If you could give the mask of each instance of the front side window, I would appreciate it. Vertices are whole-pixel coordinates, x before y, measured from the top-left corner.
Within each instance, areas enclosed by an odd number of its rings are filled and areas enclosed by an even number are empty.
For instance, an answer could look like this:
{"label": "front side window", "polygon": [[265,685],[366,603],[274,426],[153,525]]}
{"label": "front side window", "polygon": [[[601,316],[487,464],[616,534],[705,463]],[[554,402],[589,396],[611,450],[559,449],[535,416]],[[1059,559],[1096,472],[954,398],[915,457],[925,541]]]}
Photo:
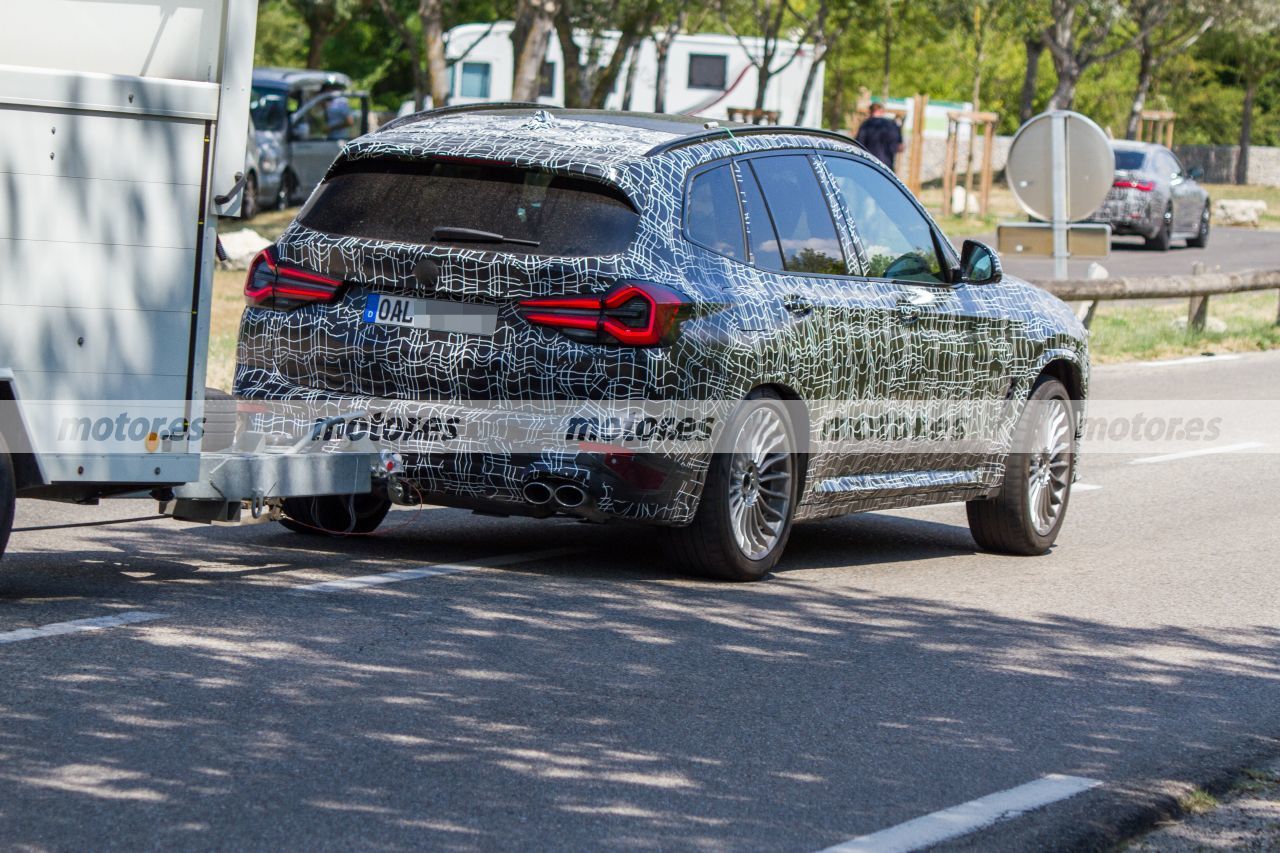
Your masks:
{"label": "front side window", "polygon": [[687,86],[694,89],[710,89],[722,91],[727,87],[727,57],[723,55],[703,54],[691,54],[689,58],[689,66]]}
{"label": "front side window", "polygon": [[255,130],[285,131],[289,114],[287,107],[287,93],[281,90],[255,86],[251,90],[250,111]]}
{"label": "front side window", "polygon": [[867,266],[866,275],[872,277],[940,284],[947,283],[929,222],[900,187],[872,166],[850,158],[826,156],[824,162],[834,179],[857,239],[861,243]]}
{"label": "front side window", "polygon": [[736,183],[729,164],[725,164],[697,174],[690,182],[685,210],[686,231],[691,240],[719,254],[743,262],[747,260],[744,242],[743,227]]}
{"label": "front side window", "polygon": [[489,63],[477,62],[463,62],[461,70],[461,97],[486,99],[490,97],[490,75],[491,67]]}
{"label": "front side window", "polygon": [[799,273],[846,274],[848,270],[831,213],[812,165],[804,154],[753,158],[749,163],[759,182],[776,234],[786,271]]}

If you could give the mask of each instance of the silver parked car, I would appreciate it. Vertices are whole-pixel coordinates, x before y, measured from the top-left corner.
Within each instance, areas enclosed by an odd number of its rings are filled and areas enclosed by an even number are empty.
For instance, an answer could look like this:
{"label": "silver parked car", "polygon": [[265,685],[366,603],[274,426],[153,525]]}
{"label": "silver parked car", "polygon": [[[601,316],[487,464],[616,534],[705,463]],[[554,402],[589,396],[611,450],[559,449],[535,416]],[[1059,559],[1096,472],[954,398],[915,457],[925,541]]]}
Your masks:
{"label": "silver parked car", "polygon": [[1115,172],[1113,186],[1099,210],[1091,217],[1092,221],[1109,223],[1115,235],[1141,235],[1149,248],[1166,251],[1174,240],[1185,239],[1187,246],[1202,248],[1207,245],[1210,225],[1210,201],[1207,191],[1195,181],[1203,172],[1198,169],[1185,170],[1173,151],[1156,144],[1117,140],[1112,143],[1115,160]]}

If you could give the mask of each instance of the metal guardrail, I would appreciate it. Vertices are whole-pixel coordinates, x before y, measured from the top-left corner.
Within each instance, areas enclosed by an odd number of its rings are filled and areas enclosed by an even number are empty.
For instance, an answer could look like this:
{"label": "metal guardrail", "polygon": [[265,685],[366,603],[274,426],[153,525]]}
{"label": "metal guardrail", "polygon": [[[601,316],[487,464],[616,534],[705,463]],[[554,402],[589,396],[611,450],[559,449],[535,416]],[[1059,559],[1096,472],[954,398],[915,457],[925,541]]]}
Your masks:
{"label": "metal guardrail", "polygon": [[[1280,290],[1280,270],[1255,270],[1236,273],[1204,273],[1193,270],[1193,274],[1186,275],[1092,279],[1042,280],[1032,282],[1066,301],[1083,301],[1088,303],[1082,312],[1082,319],[1086,326],[1090,324],[1099,301],[1110,300],[1171,298],[1189,297],[1188,329],[1203,330],[1207,317],[1210,296],[1233,293]],[[1280,326],[1280,303],[1278,301],[1276,323]]]}

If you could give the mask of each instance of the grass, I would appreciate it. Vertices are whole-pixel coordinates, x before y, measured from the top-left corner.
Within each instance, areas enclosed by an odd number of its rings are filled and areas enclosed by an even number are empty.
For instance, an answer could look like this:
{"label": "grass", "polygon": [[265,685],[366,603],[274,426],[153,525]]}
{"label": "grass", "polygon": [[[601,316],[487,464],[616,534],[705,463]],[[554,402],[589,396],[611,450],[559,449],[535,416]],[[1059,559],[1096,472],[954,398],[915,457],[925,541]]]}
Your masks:
{"label": "grass", "polygon": [[1243,352],[1280,348],[1280,325],[1276,324],[1277,294],[1274,290],[1211,297],[1209,305],[1209,322],[1204,332],[1188,332],[1184,326],[1189,306],[1185,300],[1171,300],[1100,303],[1093,319],[1091,330],[1091,355],[1097,363],[1155,359],[1210,352]]}
{"label": "grass", "polygon": [[1202,789],[1196,788],[1179,799],[1179,805],[1184,812],[1191,814],[1204,814],[1218,807],[1219,803],[1215,797]]}
{"label": "grass", "polygon": [[245,272],[216,269],[214,275],[214,291],[213,295],[208,367],[206,379],[206,386],[230,390],[233,380],[239,321],[244,306],[243,295]]}

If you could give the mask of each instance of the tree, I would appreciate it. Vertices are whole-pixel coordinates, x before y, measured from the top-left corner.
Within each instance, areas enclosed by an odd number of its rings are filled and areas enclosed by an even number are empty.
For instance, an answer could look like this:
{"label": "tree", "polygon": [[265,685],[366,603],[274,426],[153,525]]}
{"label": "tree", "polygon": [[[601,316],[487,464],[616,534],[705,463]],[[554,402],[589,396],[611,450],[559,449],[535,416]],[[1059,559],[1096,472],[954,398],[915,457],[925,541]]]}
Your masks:
{"label": "tree", "polygon": [[[723,24],[739,43],[757,73],[757,88],[754,110],[763,110],[769,81],[792,64],[800,55],[802,48],[798,45],[785,58],[780,55],[784,50],[782,43],[792,21],[804,26],[798,40],[802,45],[813,36],[814,21],[801,18],[792,8],[788,0],[717,0],[717,7]],[[749,21],[750,27],[760,39],[759,50],[750,49],[734,23],[736,19]]]}
{"label": "tree", "polygon": [[855,4],[847,2],[840,3],[834,15],[830,0],[817,0],[818,4],[812,20],[812,37],[813,53],[803,86],[795,122],[796,125],[803,125],[807,117],[808,104],[817,75],[827,54],[833,45],[840,40],[851,20]]}
{"label": "tree", "polygon": [[417,0],[416,10],[419,32],[415,33],[410,25],[408,16],[400,11],[392,0],[376,0],[384,16],[398,34],[408,53],[413,77],[415,110],[423,109],[426,94],[431,95],[433,106],[442,106],[447,102],[449,91],[442,0]]}
{"label": "tree", "polygon": [[556,16],[560,8],[560,0],[516,0],[515,25],[511,35],[514,61],[513,86],[512,98],[516,101],[533,101],[537,98],[548,41],[554,29]]}
{"label": "tree", "polygon": [[[564,60],[565,106],[602,108],[628,61],[635,54],[641,40],[650,32],[657,20],[661,8],[659,0],[623,0],[606,3],[601,0],[561,0],[560,8],[555,18],[555,27]],[[585,34],[587,44],[585,50],[578,43],[578,33]],[[604,34],[613,26],[617,26],[617,39]]]}
{"label": "tree", "polygon": [[1057,75],[1057,85],[1048,105],[1048,109],[1070,109],[1073,105],[1077,86],[1081,77],[1088,68],[1096,64],[1105,63],[1136,46],[1141,39],[1162,23],[1172,9],[1166,9],[1137,24],[1130,13],[1133,0],[1050,0],[1050,22],[1041,35],[1049,52]]}
{"label": "tree", "polygon": [[1243,91],[1242,108],[1235,179],[1238,184],[1247,184],[1250,149],[1253,135],[1254,112],[1260,87],[1280,72],[1280,0],[1242,0],[1238,12],[1228,23],[1215,31],[1207,46],[1223,63],[1227,72],[1235,76]]}
{"label": "tree", "polygon": [[322,65],[321,52],[326,43],[340,32],[350,21],[354,13],[358,11],[360,4],[357,0],[283,0],[286,4],[296,11],[302,20],[307,30],[307,55],[306,62],[308,68],[318,68]]}
{"label": "tree", "polygon": [[[1126,139],[1136,139],[1140,128],[1141,117],[1153,82],[1160,69],[1168,58],[1189,48],[1213,25],[1215,18],[1212,4],[1182,0],[1139,0],[1135,9],[1135,17],[1140,33],[1138,42],[1139,68],[1132,105],[1126,128]],[[1147,24],[1153,19],[1162,19],[1167,23],[1148,29]]]}

